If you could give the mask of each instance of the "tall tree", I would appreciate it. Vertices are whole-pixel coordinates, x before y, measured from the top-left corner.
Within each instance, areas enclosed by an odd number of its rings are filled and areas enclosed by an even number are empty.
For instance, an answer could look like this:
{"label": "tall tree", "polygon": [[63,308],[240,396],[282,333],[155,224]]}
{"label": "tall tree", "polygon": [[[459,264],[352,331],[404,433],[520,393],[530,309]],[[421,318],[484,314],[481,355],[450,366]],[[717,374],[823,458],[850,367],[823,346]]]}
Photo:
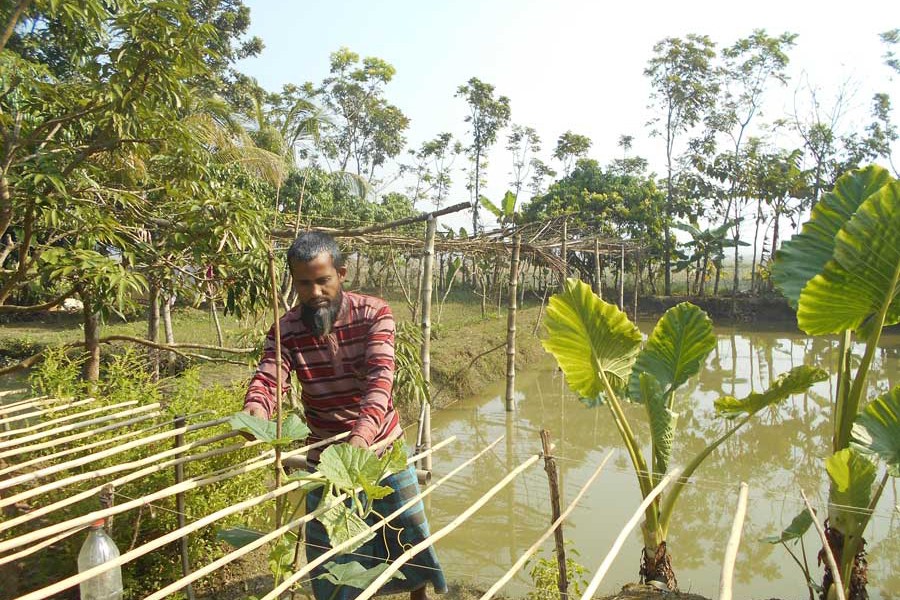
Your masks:
{"label": "tall tree", "polygon": [[423,199],[430,199],[436,209],[440,209],[448,195],[452,180],[452,167],[457,156],[462,153],[462,147],[459,141],[454,141],[451,133],[445,132],[423,143],[418,150],[410,150],[409,152],[416,162],[413,168],[416,178],[416,182],[410,193],[414,202]]}
{"label": "tall tree", "polygon": [[574,133],[570,130],[562,134],[558,139],[553,156],[562,163],[564,175],[568,175],[577,160],[586,156],[592,144],[591,138],[584,135]]}
{"label": "tall tree", "polygon": [[715,54],[714,43],[706,36],[691,34],[684,38],[666,38],[653,46],[654,55],[643,73],[651,80],[653,107],[662,113],[647,124],[653,127],[652,134],[664,136],[666,152],[666,201],[664,225],[664,251],[665,295],[671,295],[671,255],[673,247],[670,229],[675,201],[674,194],[674,171],[676,151],[676,142],[680,135],[692,129],[708,112],[713,106],[719,89],[718,74],[713,64]]}
{"label": "tall tree", "polygon": [[470,124],[471,142],[467,149],[470,160],[475,164],[470,179],[471,189],[474,195],[472,205],[472,221],[473,235],[478,233],[478,210],[480,203],[483,175],[482,170],[484,166],[486,152],[496,141],[498,132],[509,123],[511,113],[509,97],[504,96],[494,97],[495,87],[491,84],[483,82],[474,77],[465,84],[459,86],[455,95],[464,99],[469,107],[469,112],[464,121]]}
{"label": "tall tree", "polygon": [[541,149],[541,140],[535,129],[531,127],[513,124],[507,139],[507,149],[512,153],[513,161],[512,179],[510,183],[515,198],[517,199],[520,192],[536,164],[534,160]]}

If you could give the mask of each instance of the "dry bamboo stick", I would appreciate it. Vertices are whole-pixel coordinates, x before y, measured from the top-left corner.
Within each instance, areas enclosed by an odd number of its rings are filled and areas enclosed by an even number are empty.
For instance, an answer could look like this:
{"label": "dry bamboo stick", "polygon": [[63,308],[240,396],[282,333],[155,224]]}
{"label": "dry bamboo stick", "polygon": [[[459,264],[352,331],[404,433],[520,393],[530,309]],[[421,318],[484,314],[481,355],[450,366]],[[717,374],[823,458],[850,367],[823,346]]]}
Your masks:
{"label": "dry bamboo stick", "polygon": [[[9,448],[50,436],[54,436],[71,431],[93,425],[112,421],[123,417],[141,413],[160,408],[159,402],[146,405],[120,412],[117,414],[100,417],[81,422],[73,423],[48,430],[35,433],[11,440],[6,440],[0,443],[0,448]],[[4,451],[0,456],[6,456],[8,451]]]}
{"label": "dry bamboo stick", "polygon": [[[196,477],[188,479],[184,483],[167,487],[155,492],[116,506],[96,511],[28,533],[13,539],[0,542],[0,552],[4,552],[75,526],[91,523],[99,519],[124,512],[133,508],[164,498],[172,496],[180,492],[194,489],[256,470],[274,463],[274,454],[268,451],[269,457],[240,467],[226,470],[220,470],[218,475]],[[314,443],[284,454],[285,456],[302,453],[347,436],[348,432]],[[5,529],[12,525],[8,522],[0,523],[0,530]],[[155,469],[163,465],[155,465]]]}
{"label": "dry bamboo stick", "polygon": [[[18,412],[36,406],[40,406],[64,401],[69,399],[61,398],[53,398],[43,395],[28,398],[5,404],[0,405],[0,408],[4,414],[8,412]],[[11,390],[4,392],[0,392],[0,398],[4,397],[11,394],[25,392],[25,389],[19,389],[17,390]]]}
{"label": "dry bamboo stick", "polygon": [[682,471],[680,467],[666,474],[644,499],[638,508],[619,534],[582,596],[580,600],[591,600],[605,575],[629,535],[637,525],[647,508],[659,494],[661,494],[670,481],[678,477]]}
{"label": "dry bamboo stick", "polygon": [[[63,437],[11,450],[0,452],[0,458],[4,458],[32,452],[59,445],[79,440],[113,430],[117,430],[143,420],[143,418],[133,418],[122,422],[117,422],[100,428]],[[159,410],[152,410],[148,416],[158,416]],[[140,407],[145,412],[144,407]]]}
{"label": "dry bamboo stick", "polygon": [[[75,453],[86,451],[102,445],[117,442],[124,439],[144,434],[155,428],[161,427],[161,423],[146,428],[121,434],[117,437],[99,440],[99,441],[71,448],[47,455],[39,456],[35,458],[24,462],[12,464],[0,470],[0,476],[43,462],[54,460]],[[152,419],[157,415],[152,414],[139,417],[137,423]]]}
{"label": "dry bamboo stick", "polygon": [[[188,534],[198,530],[224,517],[237,513],[266,501],[279,498],[303,485],[304,481],[292,481],[285,485],[266,493],[227,507],[198,519],[187,525],[146,543],[136,548],[102,564],[20,597],[16,600],[37,600],[49,597],[115,567],[119,566],[168,544]],[[141,503],[139,499],[127,504]],[[453,439],[447,439],[448,444]],[[335,501],[341,502],[343,498]],[[101,518],[97,515],[95,519]]]}
{"label": "dry bamboo stick", "polygon": [[86,529],[88,525],[72,528],[62,533],[30,546],[24,550],[16,553],[0,557],[0,566],[12,562],[22,559],[46,547],[51,546],[59,541]]}
{"label": "dry bamboo stick", "polygon": [[[833,580],[832,584],[838,600],[846,600],[843,583],[843,578],[823,527],[802,488],[801,487],[800,493],[803,500],[812,519],[813,524],[822,542],[826,557],[826,562],[831,570]],[[824,590],[825,593],[829,593],[829,590]]]}
{"label": "dry bamboo stick", "polygon": [[[385,516],[366,530],[327,551],[288,577],[278,586],[269,592],[262,600],[267,600],[277,598],[284,592],[308,573],[331,557],[354,544],[368,535],[372,531],[378,529],[416,504],[458,473],[472,464],[486,453],[492,450],[505,436],[501,436],[471,457],[405,503],[393,512]],[[147,598],[144,600],[157,600],[157,598]]]}
{"label": "dry bamboo stick", "polygon": [[488,591],[483,594],[479,600],[489,600],[511,579],[516,575],[528,560],[565,520],[577,506],[581,499],[599,475],[615,451],[611,450],[603,459],[598,467],[581,488],[567,508],[535,542],[512,566]]}
{"label": "dry bamboo stick", "polygon": [[732,600],[733,573],[741,538],[746,513],[749,491],[749,487],[747,483],[741,481],[738,503],[732,527],[725,551],[720,579],[719,593],[718,600]]}
{"label": "dry bamboo stick", "polygon": [[517,233],[514,237],[514,245],[511,260],[509,281],[507,327],[507,352],[505,406],[507,411],[513,411],[515,406],[514,396],[516,373],[515,365],[516,347],[517,289],[521,243],[521,236]]}
{"label": "dry bamboo stick", "polygon": [[23,388],[18,388],[20,389],[15,389],[0,391],[0,398],[19,393],[23,393],[27,391],[27,389]]}
{"label": "dry bamboo stick", "polygon": [[[51,407],[0,419],[0,424],[5,424],[23,420],[41,415],[68,409],[88,404],[97,400],[94,398],[88,398],[63,406],[57,406]],[[6,407],[3,407],[5,413]]]}
{"label": "dry bamboo stick", "polygon": [[113,405],[103,406],[74,414],[37,423],[28,427],[12,429],[4,432],[0,432],[0,437],[4,437],[14,435],[35,431],[59,424],[102,412],[124,407],[138,404],[138,400],[132,400]]}
{"label": "dry bamboo stick", "polygon": [[[434,250],[437,221],[433,215],[427,219],[423,263],[421,298],[422,314],[421,330],[422,334],[422,344],[420,350],[423,379],[426,387],[431,385],[431,320]],[[426,449],[430,447],[432,439],[431,424],[431,404],[423,397],[422,413],[420,423],[421,431],[419,437],[422,447]],[[426,471],[431,471],[433,467],[430,456],[423,461],[421,467]]]}
{"label": "dry bamboo stick", "polygon": [[540,454],[535,454],[529,458],[512,471],[451,522],[405,552],[391,563],[389,567],[358,596],[356,600],[367,600],[376,594],[381,587],[407,562],[422,550],[430,546],[450,533],[463,523],[473,514],[482,507],[495,495],[525,470],[540,459]]}
{"label": "dry bamboo stick", "polygon": [[[106,450],[46,467],[26,474],[0,481],[0,490],[48,476],[48,475],[77,467],[143,446],[184,434],[187,428],[183,426],[175,430],[167,431],[115,446]],[[183,453],[200,446],[213,443],[239,435],[237,431],[228,431],[171,449],[128,463],[122,463],[106,469],[117,469],[113,472],[142,466],[170,456]],[[78,481],[91,477],[111,474],[102,469],[95,471],[76,475]],[[67,478],[50,483],[54,489],[68,485]]]}

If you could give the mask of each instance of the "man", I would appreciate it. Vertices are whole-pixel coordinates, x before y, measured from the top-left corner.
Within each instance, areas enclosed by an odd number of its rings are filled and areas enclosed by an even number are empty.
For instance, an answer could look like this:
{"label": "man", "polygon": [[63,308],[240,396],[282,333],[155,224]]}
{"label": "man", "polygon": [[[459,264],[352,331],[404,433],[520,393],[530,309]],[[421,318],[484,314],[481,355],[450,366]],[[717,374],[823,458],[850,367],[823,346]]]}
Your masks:
{"label": "man", "polygon": [[[333,238],[321,232],[309,232],[298,237],[289,249],[287,259],[299,303],[280,319],[282,373],[276,373],[274,327],[269,331],[263,357],[245,395],[244,412],[268,420],[275,412],[276,377],[281,376],[284,390],[289,386],[291,371],[295,371],[302,385],[301,397],[307,424],[311,431],[308,442],[315,442],[349,431],[348,443],[359,448],[386,447],[403,435],[392,401],[395,323],[389,307],[382,299],[341,290],[346,273],[341,252]],[[416,544],[430,534],[421,501],[352,554],[334,557],[338,563],[357,561],[367,568],[398,557],[404,548]],[[446,591],[446,585],[434,549],[422,552],[400,570],[406,579],[393,579],[379,593],[410,591],[411,600],[424,600],[429,580],[439,594]],[[375,512],[385,515],[418,493],[415,471],[411,468],[386,478],[382,483],[393,487],[394,493],[375,503]],[[314,579],[324,571],[320,566],[312,572],[314,592],[317,600],[351,600],[362,591],[344,586],[337,589],[324,579]],[[319,521],[310,521],[306,527],[307,560],[312,561],[328,549],[327,533]],[[321,489],[307,494],[307,512],[316,509],[321,498]],[[311,465],[317,464],[322,448],[308,452],[307,459]]]}

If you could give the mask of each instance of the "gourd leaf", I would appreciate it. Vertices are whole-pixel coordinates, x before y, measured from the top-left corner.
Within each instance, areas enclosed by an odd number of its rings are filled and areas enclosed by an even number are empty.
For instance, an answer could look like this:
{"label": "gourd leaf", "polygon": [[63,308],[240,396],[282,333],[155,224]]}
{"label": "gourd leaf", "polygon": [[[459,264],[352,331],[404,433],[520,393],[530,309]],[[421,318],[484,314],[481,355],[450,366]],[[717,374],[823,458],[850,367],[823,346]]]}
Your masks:
{"label": "gourd leaf", "polygon": [[262,532],[257,531],[242,527],[234,527],[219,530],[216,534],[216,538],[221,541],[225,542],[236,548],[242,547],[266,535]]}
{"label": "gourd leaf", "polygon": [[857,417],[852,430],[852,435],[854,447],[861,452],[877,456],[886,463],[888,472],[894,477],[900,477],[900,384],[888,392],[870,402]]}
{"label": "gourd leaf", "polygon": [[846,448],[827,458],[825,466],[831,481],[829,514],[831,526],[837,528],[847,539],[860,537],[869,519],[866,509],[870,503],[873,484],[876,478],[876,468],[874,463],[862,453],[852,448]]}
{"label": "gourd leaf", "polygon": [[825,266],[824,270],[809,281],[800,294],[797,316],[799,327],[811,335],[821,335],[849,330],[858,331],[866,325],[880,326],[879,315],[885,313],[885,327],[900,322],[900,182],[896,181],[882,187],[865,200],[837,234],[833,257]]}
{"label": "gourd leaf", "polygon": [[640,393],[647,412],[651,433],[653,457],[653,473],[659,475],[666,473],[671,456],[677,415],[670,410],[666,399],[658,382],[653,375],[646,373],[641,373],[639,377],[641,389]]}
{"label": "gourd leaf", "polygon": [[[338,586],[346,586],[364,590],[373,582],[389,567],[391,563],[381,563],[369,569],[365,569],[359,562],[353,561],[345,563],[330,562],[324,565],[326,572],[319,575],[316,579],[324,579]],[[403,573],[399,570],[392,574],[391,579],[405,579]]]}
{"label": "gourd leaf", "polygon": [[776,252],[772,276],[775,283],[796,310],[801,292],[809,280],[819,274],[832,257],[837,233],[852,216],[864,200],[892,180],[887,170],[874,164],[863,169],[851,171],[839,178],[833,190],[822,197],[812,210],[810,218],[803,226],[801,232],[782,244],[780,249]]}
{"label": "gourd leaf", "polygon": [[[367,531],[370,526],[353,510],[344,503],[339,503],[317,518],[325,528],[332,546],[337,546],[358,535]],[[368,535],[362,537],[353,544],[342,551],[346,553],[353,552],[376,535],[375,531],[369,531]]]}
{"label": "gourd leaf", "polygon": [[665,398],[675,389],[686,382],[688,378],[698,373],[710,352],[714,349],[716,341],[711,321],[705,312],[695,305],[685,302],[668,309],[659,320],[635,362],[629,383],[629,398],[639,402],[647,401],[641,393],[640,375],[646,373],[652,375],[661,387],[661,395]]}
{"label": "gourd leaf", "polygon": [[237,412],[230,418],[229,423],[233,430],[243,431],[251,434],[257,439],[275,446],[280,445],[285,445],[297,440],[304,439],[308,436],[309,430],[305,423],[295,414],[290,414],[282,423],[282,434],[280,438],[276,438],[276,422],[256,417],[243,412]]}
{"label": "gourd leaf", "polygon": [[296,542],[296,533],[289,531],[280,537],[270,550],[268,556],[268,564],[270,572],[276,575],[276,580],[281,579],[282,574],[290,572],[293,566]]}
{"label": "gourd leaf", "polygon": [[642,339],[640,331],[616,306],[606,303],[593,293],[588,285],[576,279],[569,278],[566,282],[565,291],[551,297],[547,311],[546,327],[549,335],[542,343],[545,349],[554,356],[565,375],[570,388],[584,398],[597,398],[603,390],[600,372],[604,373],[613,387],[622,388],[627,381]]}
{"label": "gourd leaf", "polygon": [[762,541],[772,544],[783,543],[801,538],[806,532],[812,524],[813,518],[809,510],[805,508],[801,513],[794,517],[788,527],[782,531],[780,536],[770,536],[762,539]]}
{"label": "gourd leaf", "polygon": [[[393,449],[380,458],[372,451],[343,443],[330,446],[320,456],[319,472],[338,488],[351,493],[357,488],[362,488],[363,492],[372,500],[379,499],[387,496],[394,490],[390,487],[378,485],[380,478],[388,471],[387,467],[392,462],[397,462],[394,456],[397,450]],[[406,453],[401,444],[394,444],[401,447],[400,452]]]}
{"label": "gourd leaf", "polygon": [[801,365],[777,377],[766,391],[761,393],[752,393],[742,399],[737,399],[731,396],[721,397],[715,401],[714,406],[719,415],[730,419],[744,415],[751,415],[767,407],[778,403],[786,399],[791,395],[806,391],[814,384],[828,379],[828,373],[820,368]]}

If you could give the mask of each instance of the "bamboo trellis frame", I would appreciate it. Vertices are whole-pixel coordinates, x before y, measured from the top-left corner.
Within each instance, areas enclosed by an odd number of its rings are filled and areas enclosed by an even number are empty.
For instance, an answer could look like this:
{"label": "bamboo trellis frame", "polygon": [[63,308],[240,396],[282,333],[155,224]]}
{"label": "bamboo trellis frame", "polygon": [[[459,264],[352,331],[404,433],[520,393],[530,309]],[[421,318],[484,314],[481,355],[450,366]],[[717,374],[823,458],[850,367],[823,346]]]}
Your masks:
{"label": "bamboo trellis frame", "polygon": [[[76,401],[64,406],[56,406],[49,408],[41,409],[34,411],[0,419],[0,424],[6,424],[44,415],[49,413],[62,411],[94,402],[95,398],[88,398],[82,400]],[[0,412],[6,414],[8,411],[8,406],[3,406]]]}
{"label": "bamboo trellis frame", "polygon": [[[26,427],[11,429],[6,431],[0,432],[0,437],[7,437],[40,430],[49,427],[91,415],[116,409],[128,406],[134,406],[140,402],[137,400],[131,400],[116,404],[98,407],[84,411],[78,413],[40,422]],[[65,408],[72,408],[69,405]]]}

